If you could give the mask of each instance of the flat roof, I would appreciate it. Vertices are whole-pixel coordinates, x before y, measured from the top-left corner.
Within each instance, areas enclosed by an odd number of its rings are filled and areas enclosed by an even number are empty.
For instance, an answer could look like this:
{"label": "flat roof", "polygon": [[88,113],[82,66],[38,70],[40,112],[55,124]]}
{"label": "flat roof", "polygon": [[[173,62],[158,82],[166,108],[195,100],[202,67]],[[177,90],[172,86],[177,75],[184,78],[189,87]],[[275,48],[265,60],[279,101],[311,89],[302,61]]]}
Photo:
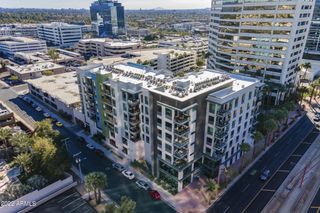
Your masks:
{"label": "flat roof", "polygon": [[68,73],[64,73],[50,76],[44,76],[41,78],[29,80],[27,80],[28,83],[37,88],[47,93],[64,103],[68,105],[70,105],[80,103],[80,95],[79,88],[77,82],[77,73],[75,72],[66,72]]}
{"label": "flat roof", "polygon": [[[26,60],[28,60],[38,62],[51,62],[53,61],[50,56],[46,53],[42,52],[18,52],[14,54],[17,58],[17,56]],[[62,61],[69,60],[73,59],[73,57],[57,52],[59,57],[59,58],[55,60],[59,61]]]}
{"label": "flat roof", "polygon": [[116,47],[123,47],[130,46],[139,45],[139,42],[129,41],[112,40],[103,38],[94,38],[90,39],[83,39],[78,42],[88,43],[86,42],[91,43],[89,42],[103,43],[107,45],[107,46]]}
{"label": "flat roof", "polygon": [[31,64],[19,66],[8,66],[9,69],[15,72],[22,74],[29,73],[40,72],[48,70],[53,70],[57,69],[64,68],[64,66],[50,62],[43,62],[39,63]]}
{"label": "flat roof", "polygon": [[[215,89],[220,89],[216,92],[212,93],[214,97],[221,98],[225,98],[230,95],[245,88],[259,83],[259,80],[254,78],[231,74],[208,69],[193,73],[188,73],[183,77],[173,77],[157,71],[149,71],[121,64],[110,67],[105,67],[95,68],[95,73],[98,69],[102,74],[112,73],[112,77],[109,81],[119,81],[134,84],[138,84],[152,92],[169,97],[182,102],[204,93],[209,92]],[[225,87],[222,89],[218,88]]]}
{"label": "flat roof", "polygon": [[148,61],[157,59],[159,55],[164,54],[168,54],[173,51],[174,53],[172,55],[174,59],[175,56],[176,58],[175,53],[181,54],[186,53],[190,54],[193,52],[189,50],[180,50],[172,48],[158,48],[156,49],[146,49],[130,51],[127,52],[127,55],[131,55],[136,57],[127,58],[120,56],[110,57],[110,56],[102,58],[102,60],[95,60],[91,62],[96,63],[102,63],[105,65],[117,64],[122,63],[137,63],[138,60],[144,61]]}
{"label": "flat roof", "polygon": [[7,36],[3,36],[5,37],[0,37],[0,43],[7,44],[24,43],[31,43],[40,42],[44,42],[44,41],[31,38],[27,37],[17,37]]}

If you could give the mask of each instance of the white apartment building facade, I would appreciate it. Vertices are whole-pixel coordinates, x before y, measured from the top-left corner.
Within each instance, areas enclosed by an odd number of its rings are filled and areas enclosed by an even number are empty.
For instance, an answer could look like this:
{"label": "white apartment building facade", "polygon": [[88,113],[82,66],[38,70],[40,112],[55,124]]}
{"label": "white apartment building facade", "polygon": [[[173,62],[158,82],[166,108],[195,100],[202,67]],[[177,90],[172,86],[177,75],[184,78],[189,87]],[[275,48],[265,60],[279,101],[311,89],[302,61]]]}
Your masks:
{"label": "white apartment building facade", "polygon": [[245,142],[252,145],[250,131],[254,118],[254,114],[258,106],[256,95],[260,83],[257,79],[236,75],[231,75],[211,70],[204,70],[198,73],[192,73],[182,78],[174,78],[170,75],[155,71],[148,71],[126,65],[107,66],[95,65],[87,67],[79,68],[78,73],[83,110],[87,124],[94,135],[98,131],[106,137],[105,143],[117,154],[131,161],[144,159],[152,170],[152,174],[171,185],[172,192],[180,191],[202,173],[215,178],[218,174],[220,165],[224,164],[228,166],[241,157],[240,144]]}
{"label": "white apartment building facade", "polygon": [[51,45],[61,47],[73,47],[81,38],[82,40],[82,26],[78,25],[74,25],[58,22],[52,22],[54,23],[46,24],[41,24],[37,26],[38,37],[43,40],[47,41],[48,45]]}
{"label": "white apartment building facade", "polygon": [[15,53],[20,52],[47,52],[47,46],[45,41],[33,39],[32,38],[20,37],[15,37],[8,36],[4,37],[0,37],[0,53],[1,53],[5,56],[9,57],[13,57]]}
{"label": "white apartment building facade", "polygon": [[208,67],[218,70],[240,73],[247,75],[252,75],[266,81],[282,85],[294,84],[297,80],[297,67],[302,57],[314,8],[314,0],[289,0],[285,1],[277,0],[263,0],[259,1],[249,0],[212,0],[212,9],[209,42],[209,51],[211,55],[208,61]]}
{"label": "white apartment building facade", "polygon": [[136,49],[141,45],[137,42],[114,41],[102,38],[95,38],[93,39],[86,39],[80,40],[76,47],[78,52],[82,55],[85,56],[97,56],[101,57],[108,56],[120,55],[124,54],[129,51],[131,51]]}

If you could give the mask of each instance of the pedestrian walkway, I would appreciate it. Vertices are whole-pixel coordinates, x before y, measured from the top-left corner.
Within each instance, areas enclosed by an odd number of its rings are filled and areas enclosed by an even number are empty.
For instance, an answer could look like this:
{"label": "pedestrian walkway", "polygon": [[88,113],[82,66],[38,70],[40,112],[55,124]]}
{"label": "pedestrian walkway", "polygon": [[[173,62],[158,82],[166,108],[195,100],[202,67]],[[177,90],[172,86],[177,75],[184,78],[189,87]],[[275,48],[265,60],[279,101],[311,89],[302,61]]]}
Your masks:
{"label": "pedestrian walkway", "polygon": [[273,197],[266,206],[263,211],[263,213],[295,213],[306,212],[310,205],[314,197],[317,192],[320,185],[320,136],[318,136],[316,140],[301,159],[283,183],[276,192]]}

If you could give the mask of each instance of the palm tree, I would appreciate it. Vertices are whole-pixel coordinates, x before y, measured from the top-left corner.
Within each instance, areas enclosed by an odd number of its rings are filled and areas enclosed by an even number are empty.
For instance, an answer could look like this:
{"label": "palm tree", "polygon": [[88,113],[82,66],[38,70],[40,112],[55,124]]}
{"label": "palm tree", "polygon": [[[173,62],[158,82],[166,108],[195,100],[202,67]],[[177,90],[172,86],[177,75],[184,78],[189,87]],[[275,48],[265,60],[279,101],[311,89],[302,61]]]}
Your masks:
{"label": "palm tree", "polygon": [[311,70],[311,63],[310,62],[306,62],[306,63],[300,65],[300,67],[305,69],[304,76],[303,74],[303,79],[306,79],[307,72],[308,72],[310,68]]}
{"label": "palm tree", "polygon": [[297,90],[299,98],[299,103],[301,107],[302,105],[303,99],[305,94],[309,92],[309,89],[307,87],[303,86],[301,88],[300,86]]}
{"label": "palm tree", "polygon": [[265,148],[264,146],[265,150],[270,141],[270,137],[276,129],[277,128],[277,124],[275,120],[273,119],[268,119],[270,120],[266,120],[263,124],[263,127],[264,133],[267,137],[265,141]]}
{"label": "palm tree", "polygon": [[0,140],[2,143],[6,151],[6,155],[7,159],[9,157],[8,154],[9,141],[11,136],[12,136],[12,130],[8,128],[3,127],[5,128],[0,128]]}
{"label": "palm tree", "polygon": [[24,170],[25,175],[27,175],[31,173],[32,167],[32,157],[30,153],[24,153],[20,154],[14,158],[14,162],[19,165],[22,170],[23,172]]}
{"label": "palm tree", "polygon": [[251,146],[247,143],[242,143],[240,146],[240,150],[242,154],[243,152],[241,162],[241,169],[244,165],[244,161],[246,153],[247,153],[251,150]]}
{"label": "palm tree", "polygon": [[320,80],[317,80],[315,81],[310,85],[312,89],[310,96],[309,104],[311,104],[312,99],[316,91],[320,85]]}
{"label": "palm tree", "polygon": [[220,187],[218,183],[213,179],[207,179],[205,182],[204,189],[205,187],[206,192],[208,192],[210,196],[210,198],[209,203],[212,200],[213,196],[217,197],[218,195],[218,191]]}
{"label": "palm tree", "polygon": [[10,137],[10,141],[11,145],[16,149],[18,153],[25,153],[29,151],[32,144],[32,140],[31,139],[26,133],[22,132],[21,133],[17,133],[13,134],[11,138]]}
{"label": "palm tree", "polygon": [[[263,134],[259,131],[255,131],[254,135],[253,133],[254,144],[257,144],[257,143],[261,141],[265,138]],[[256,146],[254,145],[253,148],[253,158],[255,155],[255,153],[256,149],[255,151]]]}
{"label": "palm tree", "polygon": [[101,201],[101,190],[107,187],[107,177],[104,173],[100,172],[93,172],[86,175],[85,180],[85,186],[89,192],[89,194],[92,190],[94,193],[95,199],[97,204],[99,204]]}
{"label": "palm tree", "polygon": [[0,62],[2,72],[3,71],[5,71],[8,63],[6,61],[2,60]]}
{"label": "palm tree", "polygon": [[49,56],[53,61],[55,64],[58,58],[59,60],[59,53],[54,49],[49,49],[48,54]]}

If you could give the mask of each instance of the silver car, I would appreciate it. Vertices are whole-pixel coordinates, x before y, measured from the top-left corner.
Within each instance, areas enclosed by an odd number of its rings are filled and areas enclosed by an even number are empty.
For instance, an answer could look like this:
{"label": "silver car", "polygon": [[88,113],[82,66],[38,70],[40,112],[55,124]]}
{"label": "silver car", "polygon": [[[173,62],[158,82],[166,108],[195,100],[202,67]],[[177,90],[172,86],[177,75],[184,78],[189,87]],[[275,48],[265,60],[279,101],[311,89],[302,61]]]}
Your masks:
{"label": "silver car", "polygon": [[136,180],[136,185],[140,188],[144,189],[145,190],[149,190],[150,189],[150,185],[149,187],[148,183],[144,182],[146,181],[139,180],[137,182]]}

